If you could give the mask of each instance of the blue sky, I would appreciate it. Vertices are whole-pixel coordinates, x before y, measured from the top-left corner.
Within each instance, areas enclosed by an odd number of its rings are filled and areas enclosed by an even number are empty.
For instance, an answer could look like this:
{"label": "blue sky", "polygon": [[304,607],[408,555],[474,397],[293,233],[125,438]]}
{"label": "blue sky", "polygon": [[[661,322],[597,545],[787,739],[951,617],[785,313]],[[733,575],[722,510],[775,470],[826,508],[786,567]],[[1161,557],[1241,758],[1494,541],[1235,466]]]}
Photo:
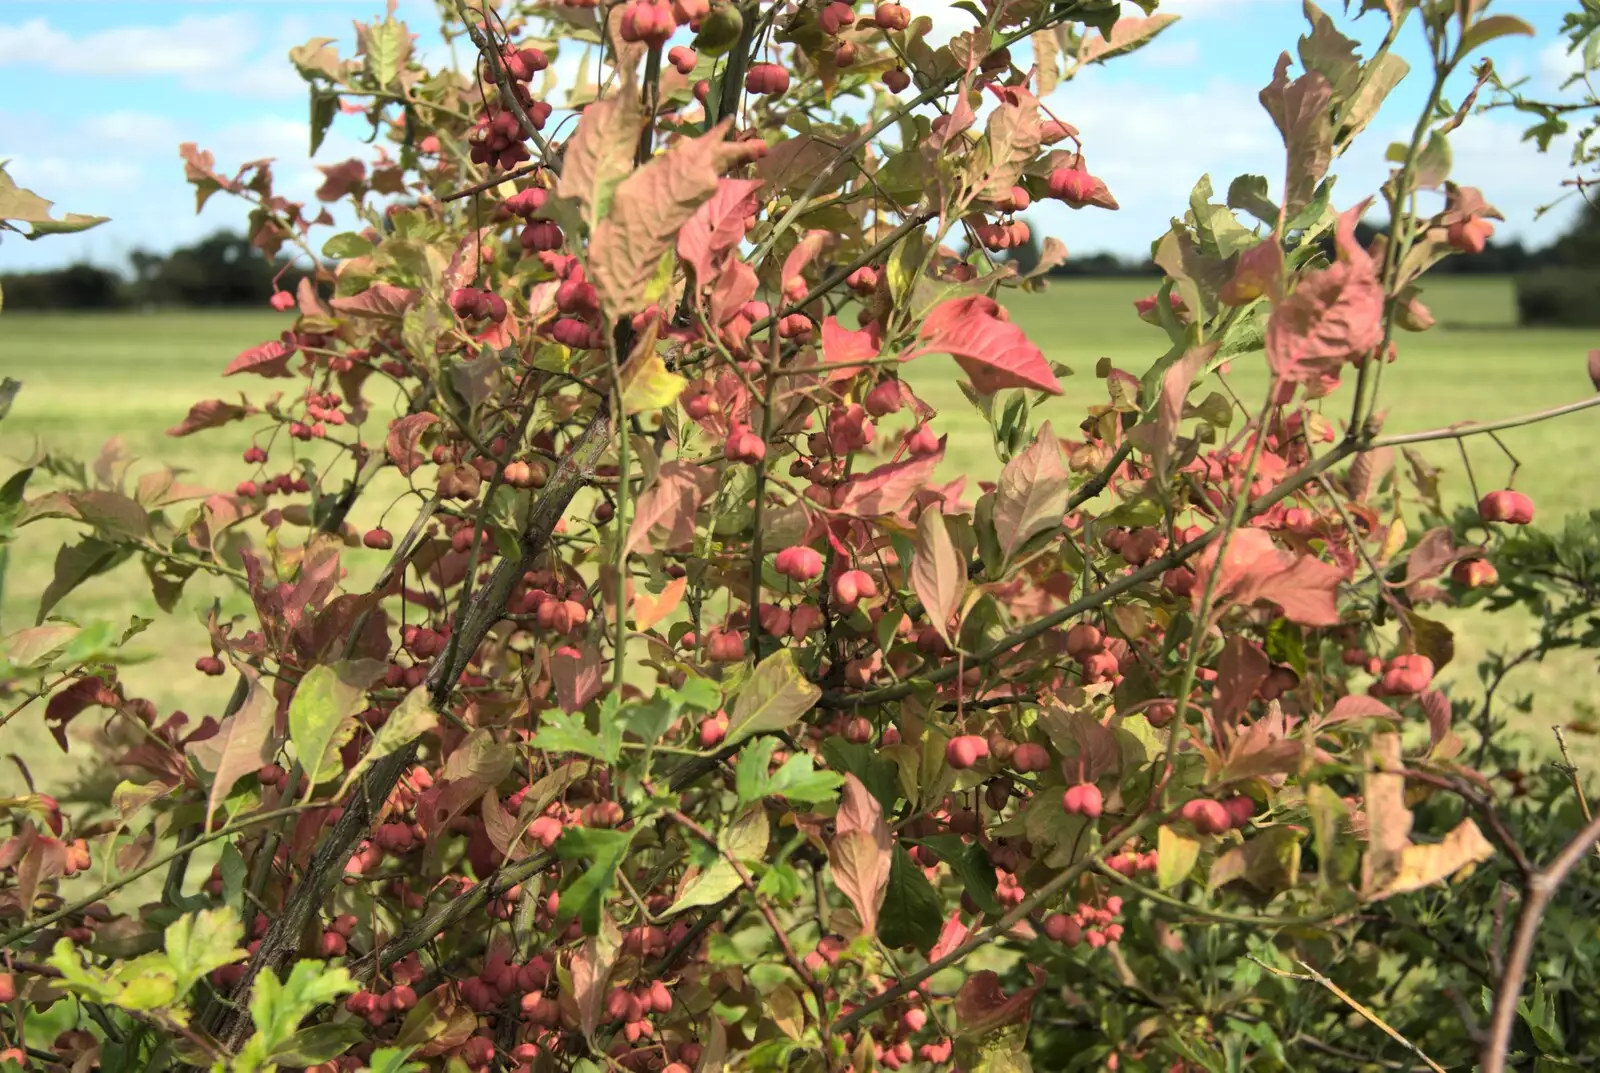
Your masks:
{"label": "blue sky", "polygon": [[[384,0],[0,0],[0,153],[16,181],[55,201],[60,210],[108,215],[113,221],[87,233],[30,243],[9,235],[0,246],[0,271],[58,265],[82,259],[119,267],[133,248],[164,250],[244,220],[245,209],[218,194],[197,218],[176,145],[191,140],[214,152],[223,172],[263,156],[275,157],[279,190],[308,201],[321,178],[307,158],[306,90],[285,57],[289,48],[314,36],[338,37],[343,55],[352,51],[352,21],[381,16]],[[1292,47],[1305,25],[1298,0],[1170,0],[1162,6],[1185,17],[1143,52],[1094,70],[1057,90],[1046,103],[1081,130],[1092,169],[1105,179],[1123,206],[1120,212],[1071,211],[1052,203],[1029,214],[1036,230],[1062,238],[1072,251],[1141,254],[1183,208],[1195,178],[1207,171],[1220,191],[1240,172],[1281,175],[1281,145],[1255,94],[1270,77],[1279,50]],[[1559,197],[1568,168],[1564,147],[1543,155],[1519,141],[1524,122],[1502,112],[1473,118],[1453,138],[1457,180],[1479,186],[1508,218],[1502,232],[1537,242],[1552,238],[1569,216],[1570,205],[1535,221],[1535,210]],[[1412,25],[1400,50],[1414,67],[1355,151],[1339,165],[1338,205],[1349,205],[1373,190],[1386,173],[1384,147],[1408,132],[1426,90],[1419,29]],[[1491,9],[1520,16],[1538,28],[1538,38],[1497,41],[1488,52],[1502,72],[1553,90],[1567,66],[1557,28],[1577,0],[1495,0]],[[322,164],[367,155],[360,117],[341,117],[317,158]],[[444,59],[431,0],[401,0],[399,14],[419,34],[424,55]],[[929,0],[908,0],[914,11],[935,17],[937,39],[970,25],[970,16]],[[1325,7],[1351,35],[1370,42],[1382,33],[1378,14],[1347,20],[1341,0],[1327,0]]]}

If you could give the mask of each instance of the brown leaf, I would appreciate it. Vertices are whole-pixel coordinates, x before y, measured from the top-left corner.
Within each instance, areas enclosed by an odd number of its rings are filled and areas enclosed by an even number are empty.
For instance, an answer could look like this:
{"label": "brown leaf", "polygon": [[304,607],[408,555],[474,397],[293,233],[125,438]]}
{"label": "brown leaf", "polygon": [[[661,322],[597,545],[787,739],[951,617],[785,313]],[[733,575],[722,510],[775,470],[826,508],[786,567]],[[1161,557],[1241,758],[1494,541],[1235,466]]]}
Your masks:
{"label": "brown leaf", "polygon": [[697,208],[715,193],[721,172],[748,153],[748,149],[725,139],[730,120],[725,120],[704,135],[679,141],[619,183],[608,212],[594,227],[589,250],[590,276],[600,295],[603,310],[612,318],[642,309],[647,288],[663,255],[671,250],[678,233]]}
{"label": "brown leaf", "polygon": [[1230,634],[1227,638],[1219,661],[1216,685],[1216,717],[1219,723],[1230,724],[1243,712],[1270,670],[1270,660],[1260,646],[1238,634]]}
{"label": "brown leaf", "polygon": [[844,491],[836,510],[864,517],[894,514],[907,504],[916,492],[927,487],[933,472],[943,457],[945,440],[941,437],[939,449],[935,453],[878,466],[867,473],[852,477],[843,487]]}
{"label": "brown leaf", "polygon": [[386,454],[404,477],[408,477],[427,460],[418,445],[423,433],[440,419],[431,413],[408,414],[392,423],[385,444]]}
{"label": "brown leaf", "polygon": [[253,407],[231,403],[218,399],[199,401],[193,405],[182,422],[166,430],[166,436],[183,437],[202,430],[220,427],[256,412]]}
{"label": "brown leaf", "polygon": [[949,535],[942,512],[934,506],[923,509],[918,525],[911,571],[912,588],[921,601],[932,625],[947,642],[951,642],[949,621],[960,605],[966,586],[966,564],[962,556],[958,554]]}
{"label": "brown leaf", "polygon": [[1009,996],[1004,993],[999,976],[991,970],[981,970],[970,975],[957,994],[954,1005],[960,1024],[960,1034],[967,1037],[984,1036],[1008,1025],[1028,1023],[1033,1003],[1045,978],[1045,972],[1035,965],[1030,967],[1034,981],[1033,986],[1024,988]]}
{"label": "brown leaf", "polygon": [[1110,34],[1085,35],[1077,51],[1077,58],[1080,64],[1101,63],[1110,58],[1131,52],[1146,45],[1165,28],[1178,20],[1180,16],[1168,13],[1151,16],[1147,18],[1129,17],[1119,19],[1113,25]]}
{"label": "brown leaf", "polygon": [[836,835],[828,850],[835,883],[852,903],[866,935],[875,935],[878,916],[886,894],[892,861],[892,838],[883,817],[881,805],[854,774],[846,773],[841,804],[835,819]]}
{"label": "brown leaf", "polygon": [[1386,887],[1399,872],[1404,849],[1409,845],[1414,817],[1404,801],[1404,776],[1398,773],[1401,766],[1401,742],[1398,734],[1385,733],[1373,736],[1371,743],[1373,769],[1365,776],[1363,793],[1368,845],[1368,850],[1363,859],[1362,889],[1370,894]]}
{"label": "brown leaf", "polygon": [[1402,852],[1398,869],[1381,892],[1368,896],[1381,897],[1417,890],[1448,878],[1465,867],[1490,859],[1494,854],[1494,848],[1471,818],[1465,818],[1439,844],[1407,845]]}
{"label": "brown leaf", "polygon": [[637,98],[630,88],[622,93],[596,101],[583,109],[576,128],[563,153],[563,166],[555,192],[558,197],[572,199],[580,205],[582,217],[592,232],[611,206],[613,192],[632,169],[643,121]]}
{"label": "brown leaf", "polygon": [[1383,316],[1384,292],[1371,257],[1355,240],[1354,229],[1369,202],[1364,202],[1341,214],[1336,231],[1337,263],[1302,278],[1291,295],[1276,305],[1269,318],[1264,345],[1273,374],[1288,382],[1305,384],[1309,397],[1325,395],[1337,385],[1342,365],[1376,348],[1383,340]]}
{"label": "brown leaf", "polygon": [[1333,131],[1329,113],[1333,90],[1325,77],[1315,71],[1304,74],[1291,83],[1286,75],[1292,59],[1287,51],[1279,57],[1272,81],[1258,96],[1281,133],[1288,155],[1284,210],[1285,218],[1294,216],[1311,201],[1316,187],[1328,170],[1333,155]]}
{"label": "brown leaf", "polygon": [[578,1009],[580,1023],[586,1038],[592,1038],[603,1014],[606,990],[620,947],[620,935],[613,921],[607,915],[603,917],[599,933],[586,939],[571,961],[572,987]]}
{"label": "brown leaf", "polygon": [[1450,527],[1441,526],[1430,530],[1421,537],[1410,553],[1407,560],[1405,585],[1408,590],[1418,583],[1436,578],[1457,561],[1481,554],[1481,549],[1472,546],[1457,548]]}
{"label": "brown leaf", "polygon": [[382,282],[375,282],[359,294],[341,298],[334,298],[330,304],[335,311],[355,316],[365,316],[397,321],[416,301],[419,295],[416,290]]}
{"label": "brown leaf", "polygon": [[1032,442],[1006,464],[1001,473],[995,494],[994,523],[1002,554],[1008,559],[1024,546],[1032,536],[1061,524],[1069,496],[1070,477],[1050,422],[1046,421],[1041,426]]}
{"label": "brown leaf", "polygon": [[287,367],[288,360],[295,351],[280,339],[272,339],[243,351],[229,363],[222,375],[227,376],[248,372],[267,378],[286,378],[291,375]]}
{"label": "brown leaf", "polygon": [[213,817],[239,779],[256,771],[272,757],[270,746],[277,713],[277,705],[270,691],[262,686],[255,671],[241,666],[238,671],[248,680],[246,697],[237,712],[223,720],[216,735],[188,746],[187,752],[213,775],[206,808],[207,830]]}

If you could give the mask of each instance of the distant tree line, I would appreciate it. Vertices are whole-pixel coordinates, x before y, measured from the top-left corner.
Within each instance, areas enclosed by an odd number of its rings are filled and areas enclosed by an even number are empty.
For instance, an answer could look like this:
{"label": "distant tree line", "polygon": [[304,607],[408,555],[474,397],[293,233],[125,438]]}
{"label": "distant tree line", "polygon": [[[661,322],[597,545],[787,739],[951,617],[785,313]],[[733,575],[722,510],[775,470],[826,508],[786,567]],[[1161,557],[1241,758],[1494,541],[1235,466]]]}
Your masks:
{"label": "distant tree line", "polygon": [[[286,260],[268,260],[242,236],[224,230],[165,255],[134,251],[126,273],[85,262],[45,271],[0,274],[5,307],[17,310],[106,310],[161,307],[218,308],[264,306],[275,289],[292,291],[303,273]],[[1568,231],[1546,247],[1530,249],[1518,241],[1489,242],[1481,255],[1445,258],[1430,274],[1515,277],[1520,322],[1526,325],[1600,325],[1600,210],[1590,203]],[[1103,252],[1073,256],[1048,271],[1052,278],[1160,277],[1161,271],[1152,261]],[[1024,245],[1005,255],[1024,274],[1038,266],[1042,253],[1037,236]],[[1383,229],[1364,221],[1356,229],[1361,243],[1368,244]]]}
{"label": "distant tree line", "polygon": [[53,270],[0,274],[0,287],[7,310],[108,310],[154,307],[224,308],[265,306],[275,288],[293,292],[303,272],[284,259],[268,260],[242,235],[222,231],[165,255],[139,250],[131,253],[126,273],[84,262]]}

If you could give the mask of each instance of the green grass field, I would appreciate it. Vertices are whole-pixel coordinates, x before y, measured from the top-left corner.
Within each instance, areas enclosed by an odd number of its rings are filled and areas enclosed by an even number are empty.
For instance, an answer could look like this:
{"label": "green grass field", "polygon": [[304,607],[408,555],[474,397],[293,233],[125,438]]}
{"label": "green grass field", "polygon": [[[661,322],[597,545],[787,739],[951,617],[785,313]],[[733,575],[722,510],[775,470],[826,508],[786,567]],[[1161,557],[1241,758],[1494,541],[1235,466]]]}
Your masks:
{"label": "green grass field", "polygon": [[[0,477],[39,449],[91,459],[109,437],[120,437],[132,455],[184,468],[186,481],[230,489],[243,473],[239,453],[249,442],[248,423],[177,440],[162,435],[196,399],[247,394],[257,403],[294,381],[222,380],[219,372],[238,351],[282,331],[290,318],[272,313],[181,313],[39,316],[9,312],[0,317],[0,372],[25,384],[10,416],[0,426]],[[1440,325],[1428,333],[1401,337],[1399,360],[1383,372],[1387,432],[1397,432],[1517,414],[1590,394],[1584,356],[1597,341],[1586,331],[1518,331],[1506,280],[1451,280],[1424,294]],[[1162,333],[1136,320],[1130,303],[1152,289],[1148,280],[1059,282],[1044,294],[1022,297],[1010,306],[1014,317],[1049,356],[1074,368],[1063,399],[1040,412],[1066,434],[1075,428],[1087,405],[1104,400],[1104,385],[1092,375],[1101,356],[1137,374],[1166,349]],[[81,588],[59,607],[67,615],[124,619],[135,613],[159,619],[139,644],[151,658],[125,672],[132,689],[155,700],[164,712],[179,706],[196,718],[221,709],[230,681],[202,677],[190,665],[204,643],[203,612],[218,597],[229,612],[247,607],[226,581],[194,578],[176,615],[158,613],[141,570],[132,563]],[[1592,412],[1507,433],[1502,440],[1525,464],[1517,485],[1535,496],[1542,522],[1600,505],[1586,445],[1600,433],[1600,414]],[[905,374],[942,413],[940,428],[951,435],[945,474],[987,478],[999,470],[985,428],[956,387],[957,369],[946,359],[922,359]],[[30,625],[59,543],[73,534],[70,526],[47,523],[25,529],[13,550],[0,609],[0,631]],[[1511,688],[1535,690],[1538,697],[1527,730],[1570,719],[1573,702],[1594,697],[1593,662],[1577,655],[1518,673]],[[37,770],[60,770],[61,756],[42,728],[37,709],[0,729],[0,755],[16,753]],[[1477,627],[1462,627],[1453,678],[1468,676],[1484,647],[1513,641],[1518,625],[1500,618],[1494,636]],[[1503,483],[1509,465],[1491,442],[1482,438],[1468,448],[1481,486]],[[1447,468],[1446,491],[1464,500],[1468,488],[1453,444],[1431,444],[1428,455]],[[1253,402],[1264,371],[1241,364],[1229,374],[1229,384]],[[1329,416],[1342,419],[1348,403],[1341,394],[1330,404]],[[352,520],[367,525],[375,519],[365,507]]]}

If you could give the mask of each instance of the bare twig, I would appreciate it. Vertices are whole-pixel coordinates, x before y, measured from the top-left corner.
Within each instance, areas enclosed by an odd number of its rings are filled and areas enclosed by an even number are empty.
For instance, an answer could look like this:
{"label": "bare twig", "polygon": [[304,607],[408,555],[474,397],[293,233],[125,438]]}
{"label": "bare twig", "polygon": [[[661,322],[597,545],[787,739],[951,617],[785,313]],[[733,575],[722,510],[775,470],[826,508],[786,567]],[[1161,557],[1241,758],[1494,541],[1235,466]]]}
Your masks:
{"label": "bare twig", "polygon": [[1249,954],[1251,960],[1278,977],[1317,983],[1328,990],[1362,1017],[1380,1029],[1415,1055],[1434,1073],[1446,1073],[1443,1067],[1434,1061],[1413,1042],[1393,1028],[1378,1015],[1346,992],[1327,977],[1302,961],[1295,961],[1305,973],[1295,973],[1277,968]]}

